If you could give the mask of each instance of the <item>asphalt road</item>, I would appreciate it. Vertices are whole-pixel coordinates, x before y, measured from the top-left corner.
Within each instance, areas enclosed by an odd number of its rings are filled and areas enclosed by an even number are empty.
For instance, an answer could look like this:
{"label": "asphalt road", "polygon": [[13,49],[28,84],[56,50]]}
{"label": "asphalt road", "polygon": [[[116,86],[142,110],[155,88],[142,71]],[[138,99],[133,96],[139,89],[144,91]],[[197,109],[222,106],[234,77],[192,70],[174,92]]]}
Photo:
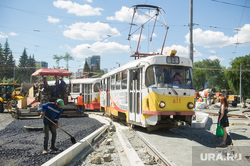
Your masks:
{"label": "asphalt road", "polygon": [[[32,165],[40,165],[44,163],[66,149],[72,145],[71,141],[69,136],[59,129],[57,129],[57,140],[56,146],[60,149],[57,151],[49,151],[49,153],[45,155],[42,154],[43,148],[43,139],[44,135],[42,130],[34,131],[26,131],[23,126],[32,126],[43,127],[42,119],[23,120],[17,120],[12,118],[10,114],[0,114],[0,151],[0,166],[10,166],[17,165],[15,166]],[[88,135],[103,125],[103,124],[96,120],[88,117],[82,117],[80,118],[60,118],[59,122],[59,126],[61,127],[73,136],[76,140],[80,140]],[[50,136],[51,139],[51,133]]]}

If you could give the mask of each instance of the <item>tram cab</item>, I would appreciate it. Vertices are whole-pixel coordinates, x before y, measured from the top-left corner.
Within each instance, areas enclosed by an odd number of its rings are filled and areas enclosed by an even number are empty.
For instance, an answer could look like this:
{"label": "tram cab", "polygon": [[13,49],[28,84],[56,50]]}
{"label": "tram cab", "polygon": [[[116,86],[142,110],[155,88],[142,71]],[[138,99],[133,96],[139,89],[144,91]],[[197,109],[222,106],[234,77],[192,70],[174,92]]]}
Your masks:
{"label": "tram cab", "polygon": [[126,117],[127,122],[145,127],[153,126],[171,121],[183,121],[191,125],[192,116],[194,115],[193,107],[195,91],[193,88],[192,77],[192,63],[190,59],[182,57],[175,56],[175,52],[171,51],[168,56],[166,55],[156,55],[138,59],[131,62],[103,76],[101,80],[101,94],[100,99],[101,109],[110,114],[120,117]]}

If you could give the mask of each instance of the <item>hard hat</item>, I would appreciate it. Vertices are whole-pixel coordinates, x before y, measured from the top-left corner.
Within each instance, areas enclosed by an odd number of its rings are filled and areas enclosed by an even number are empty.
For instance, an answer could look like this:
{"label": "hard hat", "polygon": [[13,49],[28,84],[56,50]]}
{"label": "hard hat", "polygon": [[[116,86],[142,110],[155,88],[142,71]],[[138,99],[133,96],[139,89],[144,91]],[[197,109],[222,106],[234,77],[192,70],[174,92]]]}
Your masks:
{"label": "hard hat", "polygon": [[63,108],[64,106],[64,101],[61,99],[57,99],[56,102],[59,103]]}
{"label": "hard hat", "polygon": [[81,93],[78,95],[82,95],[82,93]]}

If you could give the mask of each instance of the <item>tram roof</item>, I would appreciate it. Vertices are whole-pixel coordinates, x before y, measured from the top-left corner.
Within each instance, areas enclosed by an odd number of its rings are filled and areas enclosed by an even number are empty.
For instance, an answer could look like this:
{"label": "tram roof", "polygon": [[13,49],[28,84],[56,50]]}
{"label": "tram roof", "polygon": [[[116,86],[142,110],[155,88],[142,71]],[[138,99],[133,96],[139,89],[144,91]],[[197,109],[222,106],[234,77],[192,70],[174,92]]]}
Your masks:
{"label": "tram roof", "polygon": [[99,78],[84,78],[82,79],[73,79],[72,78],[71,83],[93,83],[97,81],[97,82],[101,79]]}
{"label": "tram roof", "polygon": [[179,57],[180,63],[178,64],[168,64],[166,61],[166,59],[167,55],[153,55],[155,56],[150,56],[134,60],[106,74],[101,77],[104,78],[126,69],[135,69],[137,67],[143,66],[147,65],[147,66],[159,64],[157,65],[164,65],[177,66],[175,65],[181,66],[185,66],[192,67],[192,61],[189,59],[191,58]]}

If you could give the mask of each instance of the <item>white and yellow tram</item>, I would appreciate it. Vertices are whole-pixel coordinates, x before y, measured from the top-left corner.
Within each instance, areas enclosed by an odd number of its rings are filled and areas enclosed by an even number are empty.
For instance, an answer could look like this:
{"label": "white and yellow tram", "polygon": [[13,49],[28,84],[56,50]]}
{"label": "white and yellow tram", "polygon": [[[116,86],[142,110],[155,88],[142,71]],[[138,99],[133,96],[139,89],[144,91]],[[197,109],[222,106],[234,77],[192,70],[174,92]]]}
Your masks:
{"label": "white and yellow tram", "polygon": [[[129,123],[146,127],[154,126],[158,124],[162,124],[175,121],[183,121],[191,125],[192,117],[195,114],[193,110],[195,90],[193,89],[192,76],[192,61],[188,58],[175,56],[176,51],[175,50],[171,52],[171,56],[161,55],[156,55],[138,59],[118,68],[117,69],[102,76],[101,81],[100,105],[102,110],[110,114],[123,118]],[[179,77],[179,81],[174,81],[173,78],[178,73]]]}
{"label": "white and yellow tram", "polygon": [[73,79],[69,82],[71,82],[71,91],[70,95],[72,98],[76,98],[81,92],[84,98],[85,109],[98,110],[100,109],[100,78],[85,78],[83,79]]}
{"label": "white and yellow tram", "polygon": [[[84,98],[85,109],[94,110],[99,110],[100,108],[100,78],[85,78],[83,79],[78,79],[64,80],[67,85],[68,89],[70,87],[68,99],[69,102],[75,102],[76,104],[77,100],[76,99],[79,95],[81,92]],[[48,85],[50,86],[54,86],[55,85],[55,81],[48,81]]]}

